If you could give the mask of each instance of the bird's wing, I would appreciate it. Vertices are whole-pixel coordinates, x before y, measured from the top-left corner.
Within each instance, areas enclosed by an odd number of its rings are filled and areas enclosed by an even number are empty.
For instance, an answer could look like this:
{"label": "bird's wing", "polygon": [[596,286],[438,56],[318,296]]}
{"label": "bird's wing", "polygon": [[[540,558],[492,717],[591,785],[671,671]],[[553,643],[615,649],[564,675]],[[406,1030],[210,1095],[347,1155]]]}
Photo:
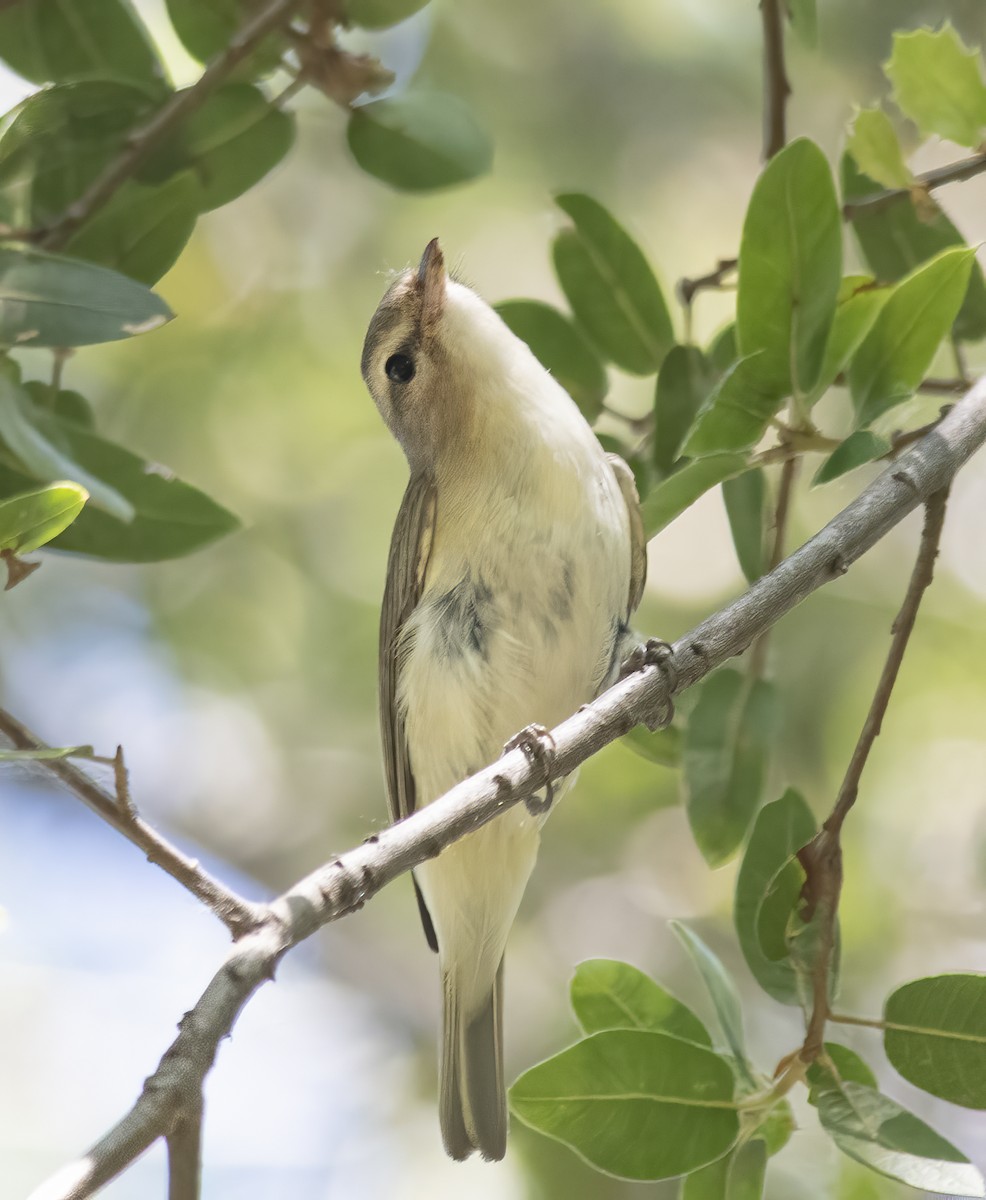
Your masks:
{"label": "bird's wing", "polygon": [[[389,810],[394,821],[409,815],[416,808],[416,789],[406,741],[404,724],[397,701],[401,630],[422,596],[434,535],[437,508],[435,483],[425,474],[413,474],[406,489],[392,535],[381,615],[379,659],[379,696],[382,739]],[[433,951],[438,949],[435,930],[416,880],[415,891],[427,941]]]}
{"label": "bird's wing", "polygon": [[627,507],[629,522],[631,549],[631,567],[627,619],[638,608],[643,592],[646,578],[647,562],[647,545],[637,489],[631,467],[617,454],[607,454],[608,458]]}

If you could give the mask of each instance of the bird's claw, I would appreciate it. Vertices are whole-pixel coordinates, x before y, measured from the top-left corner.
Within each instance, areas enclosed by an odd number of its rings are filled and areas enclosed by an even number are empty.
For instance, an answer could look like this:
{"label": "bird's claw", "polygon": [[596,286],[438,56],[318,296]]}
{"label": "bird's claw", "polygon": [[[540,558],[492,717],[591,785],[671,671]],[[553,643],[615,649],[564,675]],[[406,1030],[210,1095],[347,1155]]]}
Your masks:
{"label": "bird's claw", "polygon": [[541,767],[545,775],[545,794],[542,800],[535,793],[525,798],[525,805],[532,816],[541,816],[551,808],[554,796],[554,787],[551,776],[556,750],[554,739],[545,727],[537,724],[530,724],[513,736],[504,746],[504,753],[519,749],[523,752],[533,767]]}
{"label": "bird's claw", "polygon": [[657,638],[649,638],[637,645],[624,661],[620,674],[620,681],[632,674],[652,666],[656,667],[664,679],[667,689],[667,697],[653,721],[649,720],[645,723],[652,731],[670,724],[674,716],[673,694],[677,686],[678,676],[673,648],[669,643]]}

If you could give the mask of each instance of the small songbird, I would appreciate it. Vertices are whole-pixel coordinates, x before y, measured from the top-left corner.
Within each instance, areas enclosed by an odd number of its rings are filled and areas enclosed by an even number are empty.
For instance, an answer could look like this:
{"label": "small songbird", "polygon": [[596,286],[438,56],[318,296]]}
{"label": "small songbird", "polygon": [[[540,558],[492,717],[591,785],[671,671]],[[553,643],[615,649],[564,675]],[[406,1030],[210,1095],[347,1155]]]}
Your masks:
{"label": "small songbird", "polygon": [[[559,723],[613,682],[629,644],[628,621],[643,591],[647,552],[633,477],[623,460],[605,453],[572,399],[491,308],[471,290],[448,276],[437,238],[425,248],[419,267],[396,277],[371,320],[362,353],[362,374],[377,406],[408,460],[410,477],[392,536],[381,619],[379,679],[383,749],[391,815],[401,819],[497,758],[512,735],[527,752],[551,752],[542,729]],[[445,1149],[460,1160],[477,1150],[488,1161],[504,1157],[507,1124],[502,1047],[503,951],[537,852],[544,812],[531,802],[517,805],[417,869],[415,887],[427,939],[439,956],[443,997],[443,1030],[440,1059],[440,1120]]]}

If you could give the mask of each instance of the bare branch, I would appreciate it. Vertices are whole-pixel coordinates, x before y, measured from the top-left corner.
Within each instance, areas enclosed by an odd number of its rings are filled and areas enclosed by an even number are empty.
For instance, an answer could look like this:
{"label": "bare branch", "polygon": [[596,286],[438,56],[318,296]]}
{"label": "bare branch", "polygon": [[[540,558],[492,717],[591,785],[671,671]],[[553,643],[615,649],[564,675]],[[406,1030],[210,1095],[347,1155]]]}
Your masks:
{"label": "bare branch", "polygon": [[271,0],[252,15],[237,31],[222,52],[212,59],[199,79],[191,88],[178,92],[145,123],[131,132],[122,151],[52,225],[34,233],[39,244],[46,249],[55,250],[63,247],[77,229],[112,198],[120,187],[131,177],[150,152],[164,140],[184,119],[197,110],[271,31],[287,21],[302,0]]}
{"label": "bare branch", "polygon": [[[64,758],[37,760],[37,766],[60,782],[125,837],[144,852],[149,860],[175,879],[218,916],[235,937],[256,926],[263,908],[244,899],[207,873],[198,862],[186,856],[140,817],[131,800],[122,751],[119,747],[113,762],[117,796],[111,795],[79,767]],[[45,743],[7,712],[0,708],[0,732],[18,749],[37,750],[46,748]]]}
{"label": "bare branch", "polygon": [[187,1103],[185,1113],[176,1119],[172,1132],[167,1135],[168,1171],[168,1200],[199,1200],[201,1185],[201,1157],[203,1102],[201,1091]]}
{"label": "bare branch", "polygon": [[[190,1097],[198,1097],[222,1038],[229,1033],[247,1000],[272,974],[283,954],[322,926],[355,911],[384,886],[489,821],[545,783],[544,770],[519,750],[511,751],[434,802],[310,874],[264,910],[263,919],[235,945],[193,1009],[182,1020],[177,1037],[129,1113],[83,1157],[36,1190],[30,1200],[82,1200],[118,1174],[157,1138],[170,1136]],[[919,443],[911,448],[819,533],[727,607],[675,643],[675,692],[693,685],[748,645],[810,594],[845,571],[913,509],[947,487],[958,470],[986,440],[986,383],[984,379]],[[623,680],[553,730],[555,774],[564,775],[639,723],[652,723],[670,707],[670,674],[650,665]]]}
{"label": "bare branch", "polygon": [[924,593],[931,584],[943,527],[947,500],[947,487],[926,499],[925,520],[917,556],[902,606],[893,624],[890,648],[869,710],[832,811],[815,838],[799,852],[799,859],[807,874],[803,894],[808,919],[817,914],[820,924],[816,955],[812,965],[812,1010],[800,1056],[801,1062],[810,1063],[821,1053],[829,1014],[829,977],[836,940],[836,924],[843,879],[841,836],[842,826],[857,797],[861,776],[882,725]]}
{"label": "bare branch", "polygon": [[[930,170],[916,177],[916,190],[926,192],[949,183],[965,181],[986,171],[986,151],[952,164]],[[876,213],[903,199],[914,201],[915,188],[882,190],[843,204],[843,217],[849,221],[861,212]]]}
{"label": "bare branch", "polygon": [[764,87],[763,110],[764,127],[763,138],[763,158],[769,161],[786,143],[786,106],[791,90],[786,73],[784,53],[783,0],[760,0],[764,47],[763,54]]}

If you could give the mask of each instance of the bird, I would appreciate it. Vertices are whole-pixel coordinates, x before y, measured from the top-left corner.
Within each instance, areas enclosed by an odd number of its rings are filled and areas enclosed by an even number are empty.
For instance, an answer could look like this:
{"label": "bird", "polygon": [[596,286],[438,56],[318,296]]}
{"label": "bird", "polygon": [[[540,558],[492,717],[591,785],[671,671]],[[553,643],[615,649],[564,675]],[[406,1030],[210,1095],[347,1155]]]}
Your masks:
{"label": "bird", "polygon": [[[646,543],[632,471],[620,457],[607,454],[570,395],[483,298],[448,273],[437,237],[428,243],[418,265],[396,275],[371,318],[362,352],[361,373],[382,418],[404,452],[410,474],[390,543],[380,623],[379,694],[383,758],[391,818],[402,819],[499,757],[508,745],[549,761],[552,747],[546,732],[614,682],[633,637],[628,623],[641,598],[646,570]],[[415,869],[414,885],[427,942],[438,954],[442,986],[442,1031],[439,1060],[439,1118],[445,1151],[453,1159],[501,1160],[506,1149],[507,1113],[503,1060],[503,958],[508,935],[534,864],[552,787],[511,808]]]}

